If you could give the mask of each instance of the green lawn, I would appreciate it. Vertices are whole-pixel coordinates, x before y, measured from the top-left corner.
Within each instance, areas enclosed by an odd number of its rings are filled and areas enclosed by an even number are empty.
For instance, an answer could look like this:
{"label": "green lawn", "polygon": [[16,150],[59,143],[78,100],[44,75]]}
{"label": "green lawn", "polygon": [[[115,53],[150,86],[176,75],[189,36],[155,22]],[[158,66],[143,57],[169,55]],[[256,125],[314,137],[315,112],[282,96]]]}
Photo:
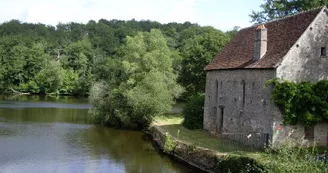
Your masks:
{"label": "green lawn", "polygon": [[155,117],[154,121],[154,125],[158,127],[161,131],[165,133],[166,132],[170,133],[174,138],[189,144],[210,149],[214,150],[221,153],[234,152],[248,152],[252,151],[252,152],[256,151],[256,150],[242,145],[228,140],[220,139],[204,130],[189,130],[182,126],[183,119],[182,115],[177,114],[175,115],[168,115]]}

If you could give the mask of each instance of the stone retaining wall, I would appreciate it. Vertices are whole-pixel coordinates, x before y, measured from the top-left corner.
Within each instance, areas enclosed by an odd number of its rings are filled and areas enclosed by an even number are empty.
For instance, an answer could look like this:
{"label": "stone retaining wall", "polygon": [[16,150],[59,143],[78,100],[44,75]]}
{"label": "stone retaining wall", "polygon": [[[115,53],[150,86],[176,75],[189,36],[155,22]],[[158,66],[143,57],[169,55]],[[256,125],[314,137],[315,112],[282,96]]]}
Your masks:
{"label": "stone retaining wall", "polygon": [[[218,161],[218,157],[225,157],[225,154],[220,155],[216,152],[212,150],[207,149],[191,145],[178,140],[176,140],[177,145],[176,146],[171,152],[166,152],[166,153],[175,157],[186,163],[187,163],[197,168],[206,172],[213,173],[215,172]],[[164,150],[164,146],[166,137],[166,134],[162,132],[155,126],[153,126],[150,131],[154,141],[160,146],[160,148]]]}

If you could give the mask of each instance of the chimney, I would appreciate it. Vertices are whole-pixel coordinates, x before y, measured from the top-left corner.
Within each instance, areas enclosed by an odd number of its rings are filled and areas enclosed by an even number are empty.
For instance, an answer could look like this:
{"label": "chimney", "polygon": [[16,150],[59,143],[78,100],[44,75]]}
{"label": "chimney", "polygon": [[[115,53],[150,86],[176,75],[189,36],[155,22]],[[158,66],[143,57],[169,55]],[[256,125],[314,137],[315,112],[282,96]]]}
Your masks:
{"label": "chimney", "polygon": [[254,60],[260,60],[265,54],[267,50],[267,30],[263,24],[260,24],[256,29],[255,33],[254,50]]}

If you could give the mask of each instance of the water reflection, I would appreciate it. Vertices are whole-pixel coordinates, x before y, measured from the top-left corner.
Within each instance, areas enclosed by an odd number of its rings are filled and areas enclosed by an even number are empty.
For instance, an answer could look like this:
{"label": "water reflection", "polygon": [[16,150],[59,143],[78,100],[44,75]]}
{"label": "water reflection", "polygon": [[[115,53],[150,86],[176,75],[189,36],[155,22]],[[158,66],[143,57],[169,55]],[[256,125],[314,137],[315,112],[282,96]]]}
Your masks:
{"label": "water reflection", "polygon": [[39,99],[32,97],[0,100],[0,172],[9,173],[31,173],[38,172],[65,173],[114,172],[140,173],[143,172],[188,173],[193,171],[185,166],[173,161],[167,157],[159,154],[154,149],[150,141],[140,132],[106,128],[102,126],[92,125],[92,118],[87,114],[88,106],[85,99],[59,99],[54,101],[47,98]]}

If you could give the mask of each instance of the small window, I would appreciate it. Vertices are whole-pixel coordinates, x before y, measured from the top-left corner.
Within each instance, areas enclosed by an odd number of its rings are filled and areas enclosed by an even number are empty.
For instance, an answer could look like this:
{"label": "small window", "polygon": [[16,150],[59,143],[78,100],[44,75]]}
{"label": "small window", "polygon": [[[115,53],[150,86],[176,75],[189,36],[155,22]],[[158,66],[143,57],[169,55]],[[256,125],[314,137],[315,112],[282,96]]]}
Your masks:
{"label": "small window", "polygon": [[310,126],[312,127],[306,127],[305,130],[305,134],[304,138],[307,139],[311,140],[314,139],[314,126]]}
{"label": "small window", "polygon": [[321,56],[326,56],[326,47],[321,47]]}
{"label": "small window", "polygon": [[246,90],[245,86],[245,82],[243,79],[241,83],[242,85],[242,92],[243,90],[242,95],[242,106],[244,110],[245,105],[245,101],[246,93],[245,88]]}
{"label": "small window", "polygon": [[215,91],[215,104],[217,105],[218,104],[218,100],[219,88],[219,83],[217,79],[216,81],[216,85],[215,88],[216,86]]}

